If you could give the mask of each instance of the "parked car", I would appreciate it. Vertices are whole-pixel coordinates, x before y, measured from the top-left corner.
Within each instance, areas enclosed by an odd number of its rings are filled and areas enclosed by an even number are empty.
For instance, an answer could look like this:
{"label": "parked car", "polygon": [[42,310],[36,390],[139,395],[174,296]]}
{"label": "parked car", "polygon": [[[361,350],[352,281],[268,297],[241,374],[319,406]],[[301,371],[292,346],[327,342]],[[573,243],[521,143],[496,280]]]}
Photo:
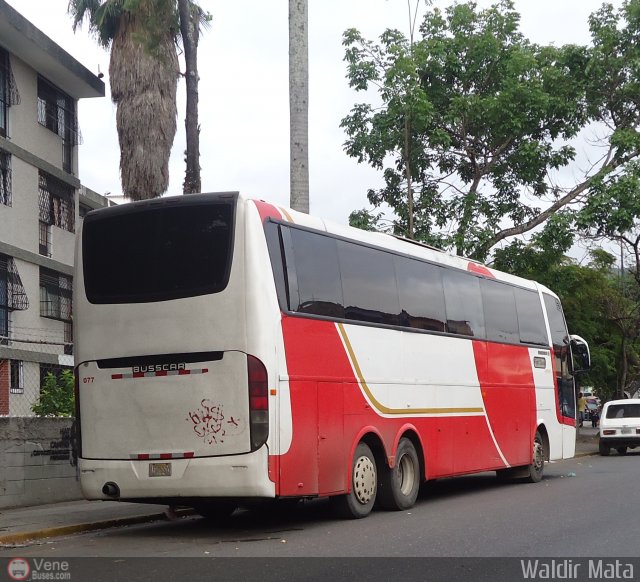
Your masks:
{"label": "parked car", "polygon": [[627,448],[634,448],[640,445],[640,399],[624,399],[607,402],[603,408],[600,421],[599,442],[599,453],[604,456],[609,454],[611,449],[615,448],[619,454],[623,455],[627,453]]}

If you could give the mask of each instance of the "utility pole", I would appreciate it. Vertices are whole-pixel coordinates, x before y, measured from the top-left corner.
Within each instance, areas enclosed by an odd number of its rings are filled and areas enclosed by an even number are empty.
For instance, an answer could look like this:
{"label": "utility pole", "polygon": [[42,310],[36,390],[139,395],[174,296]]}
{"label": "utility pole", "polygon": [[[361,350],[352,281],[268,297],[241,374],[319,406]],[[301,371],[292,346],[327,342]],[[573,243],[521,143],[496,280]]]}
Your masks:
{"label": "utility pole", "polygon": [[305,213],[309,213],[309,174],[308,149],[308,0],[289,0],[289,89],[290,111],[290,204],[291,208]]}

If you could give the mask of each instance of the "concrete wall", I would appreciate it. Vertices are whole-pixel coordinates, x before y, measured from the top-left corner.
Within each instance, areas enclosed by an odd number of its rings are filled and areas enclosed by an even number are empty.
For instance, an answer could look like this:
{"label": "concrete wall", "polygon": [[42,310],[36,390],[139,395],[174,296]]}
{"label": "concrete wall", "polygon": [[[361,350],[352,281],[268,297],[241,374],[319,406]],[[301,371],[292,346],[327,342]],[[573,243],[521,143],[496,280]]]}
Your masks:
{"label": "concrete wall", "polygon": [[71,437],[72,419],[52,418],[0,418],[0,509],[10,507],[25,506],[80,499],[82,498],[79,483],[76,478],[76,468],[73,464]]}

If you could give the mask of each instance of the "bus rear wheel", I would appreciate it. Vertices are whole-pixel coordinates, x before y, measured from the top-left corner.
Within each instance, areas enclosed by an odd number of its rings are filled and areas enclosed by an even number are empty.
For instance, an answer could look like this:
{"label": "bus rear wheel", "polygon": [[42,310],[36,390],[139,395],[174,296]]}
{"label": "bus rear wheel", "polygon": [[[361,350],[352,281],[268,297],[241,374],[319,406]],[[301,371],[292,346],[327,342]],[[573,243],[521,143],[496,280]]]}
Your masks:
{"label": "bus rear wheel", "polygon": [[353,458],[351,470],[351,491],[344,495],[333,497],[332,501],[337,513],[342,517],[350,519],[358,519],[366,517],[372,510],[377,496],[377,469],[375,459],[369,446],[365,442],[360,442],[357,447]]}
{"label": "bus rear wheel", "polygon": [[395,466],[391,469],[382,470],[380,476],[378,498],[382,508],[395,511],[410,509],[415,503],[418,495],[420,483],[420,465],[417,452],[412,442],[406,438],[402,438],[397,446]]}

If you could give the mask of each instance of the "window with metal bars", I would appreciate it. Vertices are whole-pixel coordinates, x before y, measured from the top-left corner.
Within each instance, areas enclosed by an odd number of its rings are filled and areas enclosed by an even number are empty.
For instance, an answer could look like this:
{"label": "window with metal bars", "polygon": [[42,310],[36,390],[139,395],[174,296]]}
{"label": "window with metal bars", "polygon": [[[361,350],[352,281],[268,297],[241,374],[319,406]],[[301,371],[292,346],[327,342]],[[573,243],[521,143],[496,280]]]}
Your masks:
{"label": "window with metal bars", "polygon": [[76,101],[68,95],[39,75],[38,80],[38,122],[62,138],[62,155],[63,169],[70,174],[73,170],[72,164],[73,160],[73,147],[82,142],[77,122],[76,107]]}
{"label": "window with metal bars", "polygon": [[24,383],[23,362],[19,360],[10,360],[10,393],[17,394],[24,394]]}
{"label": "window with metal bars", "polygon": [[20,98],[14,78],[11,70],[9,53],[0,47],[0,136],[6,137],[8,129],[8,116],[10,106],[20,103]]}
{"label": "window with metal bars", "polygon": [[73,327],[72,322],[64,322],[64,343],[65,341],[64,350],[64,354],[69,355],[73,355]]}
{"label": "window with metal bars", "polygon": [[52,270],[40,267],[40,314],[44,317],[70,322],[72,317],[72,278]]}
{"label": "window with metal bars", "polygon": [[59,227],[70,232],[74,232],[75,212],[74,191],[73,187],[55,178],[46,172],[39,171],[39,218],[40,222],[45,224]]}
{"label": "window with metal bars", "polygon": [[11,156],[6,152],[0,150],[0,204],[11,206],[12,199],[11,198]]}
{"label": "window with metal bars", "polygon": [[10,311],[15,310],[24,310],[28,309],[29,303],[25,290],[12,257],[0,254],[0,345],[6,345],[10,336],[9,317]]}

